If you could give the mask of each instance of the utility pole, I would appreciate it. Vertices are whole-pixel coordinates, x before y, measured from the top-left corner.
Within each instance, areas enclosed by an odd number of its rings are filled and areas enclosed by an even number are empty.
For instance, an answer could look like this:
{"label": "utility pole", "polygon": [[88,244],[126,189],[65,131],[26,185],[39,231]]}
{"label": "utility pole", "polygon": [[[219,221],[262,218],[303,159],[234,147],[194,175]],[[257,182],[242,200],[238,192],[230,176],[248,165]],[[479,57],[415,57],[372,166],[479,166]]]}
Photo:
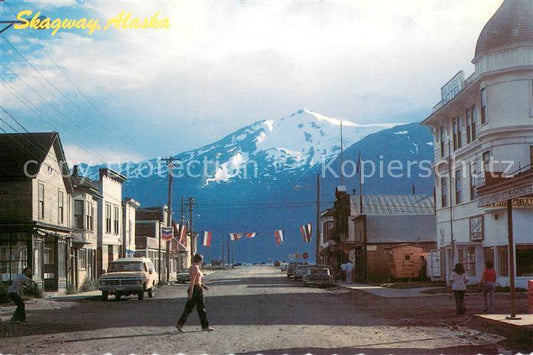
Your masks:
{"label": "utility pole", "polygon": [[227,247],[228,263],[228,268],[232,267],[230,265],[231,260],[230,257],[230,240],[228,239]]}
{"label": "utility pole", "polygon": [[319,255],[320,253],[320,234],[319,230],[320,226],[320,174],[317,174],[316,185],[316,233],[315,231],[316,239],[316,264],[323,263],[322,260]]}
{"label": "utility pole", "polygon": [[193,205],[195,201],[192,197],[189,197],[189,203],[188,201],[189,211],[189,223],[190,227],[189,232],[191,236],[191,264],[192,262],[192,258],[196,253],[196,239],[195,235],[193,231]]}
{"label": "utility pole", "polygon": [[[452,170],[451,147],[450,140],[448,140],[448,172],[449,194],[449,215],[450,221],[451,255],[451,259],[452,263],[451,267],[453,268],[455,263],[455,242],[453,230],[453,215],[452,192]],[[447,276],[451,272],[447,271]]]}
{"label": "utility pole", "polygon": [[222,238],[222,265],[224,268],[225,264],[225,242],[224,244],[225,238]]}
{"label": "utility pole", "polygon": [[[168,205],[167,226],[172,228],[172,187],[173,177],[172,168],[174,167],[173,162],[174,160],[172,156],[167,159],[160,159],[163,161],[167,162],[168,172]],[[166,282],[168,282],[170,278],[170,239],[166,243]]]}

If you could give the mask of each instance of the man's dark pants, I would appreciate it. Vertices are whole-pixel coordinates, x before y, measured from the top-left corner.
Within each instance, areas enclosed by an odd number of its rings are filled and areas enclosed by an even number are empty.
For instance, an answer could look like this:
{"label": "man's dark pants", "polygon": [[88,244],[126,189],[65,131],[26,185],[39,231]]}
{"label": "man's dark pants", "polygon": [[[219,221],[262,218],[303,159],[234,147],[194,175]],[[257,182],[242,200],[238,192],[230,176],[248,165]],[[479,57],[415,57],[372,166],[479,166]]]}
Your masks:
{"label": "man's dark pants", "polygon": [[183,326],[187,320],[188,317],[193,310],[196,305],[198,314],[200,318],[202,329],[207,329],[209,326],[207,318],[205,303],[202,288],[199,286],[194,286],[192,298],[187,300],[183,313],[178,321],[178,325]]}
{"label": "man's dark pants", "polygon": [[9,298],[14,302],[17,307],[11,319],[11,321],[25,321],[26,319],[25,306],[19,294],[15,293],[9,293]]}

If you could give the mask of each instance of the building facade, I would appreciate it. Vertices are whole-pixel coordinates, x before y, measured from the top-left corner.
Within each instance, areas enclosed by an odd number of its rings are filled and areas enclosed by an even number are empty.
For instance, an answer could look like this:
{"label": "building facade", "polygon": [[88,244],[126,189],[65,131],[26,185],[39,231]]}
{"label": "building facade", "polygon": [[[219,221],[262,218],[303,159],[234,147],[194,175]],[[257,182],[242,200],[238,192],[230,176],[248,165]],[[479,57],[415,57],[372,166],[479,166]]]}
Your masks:
{"label": "building facade", "polygon": [[97,272],[98,276],[105,272],[109,267],[109,263],[123,255],[123,224],[122,220],[124,215],[122,202],[122,186],[126,179],[124,176],[108,168],[101,168],[99,171],[98,190],[102,197],[98,201],[98,249]]}
{"label": "building facade", "polygon": [[531,169],[533,154],[533,3],[528,0],[505,0],[501,6],[485,26],[478,39],[473,62],[476,71],[465,80],[462,70],[441,88],[441,101],[435,107],[433,113],[422,123],[433,129],[435,154],[434,166],[437,210],[437,240],[441,255],[443,276],[447,277],[456,262],[464,263],[467,272],[474,282],[478,282],[486,261],[493,261],[497,274],[497,284],[509,285],[509,264],[515,264],[517,272],[517,286],[526,287],[527,279],[533,275],[532,251],[533,245],[531,234],[533,215],[533,204],[530,197],[522,197],[523,201],[513,210],[514,249],[516,257],[508,261],[508,214],[505,206],[480,204],[477,192],[497,179],[508,178]]}
{"label": "building facade", "polygon": [[136,214],[136,209],[140,207],[140,203],[132,198],[125,198],[123,201],[123,236],[122,247],[123,245],[122,256],[125,257],[133,257],[136,251],[135,244],[135,236]]}
{"label": "building facade", "polygon": [[73,211],[72,222],[73,233],[71,253],[71,259],[72,263],[71,272],[71,278],[76,289],[82,287],[84,283],[94,283],[97,278],[97,253],[99,222],[97,215],[99,201],[102,197],[98,190],[98,186],[96,182],[88,178],[78,176],[78,169],[76,165],[73,168],[73,175],[71,179],[73,187]]}
{"label": "building facade", "polygon": [[59,134],[55,132],[43,133],[0,134],[0,276],[2,282],[12,282],[25,266],[31,267],[34,281],[46,292],[65,292],[68,284],[68,271],[71,266],[69,254],[72,232],[71,224],[72,186]]}

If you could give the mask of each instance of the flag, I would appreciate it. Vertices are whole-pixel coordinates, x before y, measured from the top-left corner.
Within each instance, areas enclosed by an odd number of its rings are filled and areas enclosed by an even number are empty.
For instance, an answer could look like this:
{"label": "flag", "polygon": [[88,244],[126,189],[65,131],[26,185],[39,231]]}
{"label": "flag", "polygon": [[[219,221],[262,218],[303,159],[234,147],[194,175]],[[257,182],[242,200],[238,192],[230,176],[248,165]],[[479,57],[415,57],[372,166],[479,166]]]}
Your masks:
{"label": "flag", "polygon": [[203,244],[204,247],[210,247],[211,245],[211,240],[212,232],[208,231],[204,231],[204,235]]}
{"label": "flag", "polygon": [[255,232],[251,233],[246,233],[246,237],[249,238],[254,238],[256,234]]}
{"label": "flag", "polygon": [[161,238],[164,240],[171,240],[173,237],[173,232],[172,227],[161,227]]}
{"label": "flag", "polygon": [[300,231],[302,235],[304,242],[310,242],[310,241],[312,237],[312,224],[308,224],[300,226]]}
{"label": "flag", "polygon": [[242,236],[242,234],[240,233],[229,233],[230,237],[230,238],[232,241],[239,240]]}
{"label": "flag", "polygon": [[178,242],[183,245],[186,246],[187,244],[187,237],[186,239],[187,232],[187,228],[185,224],[181,224],[181,225],[178,224],[176,225],[179,231],[179,237]]}
{"label": "flag", "polygon": [[283,230],[275,230],[275,238],[276,244],[280,244],[284,242]]}

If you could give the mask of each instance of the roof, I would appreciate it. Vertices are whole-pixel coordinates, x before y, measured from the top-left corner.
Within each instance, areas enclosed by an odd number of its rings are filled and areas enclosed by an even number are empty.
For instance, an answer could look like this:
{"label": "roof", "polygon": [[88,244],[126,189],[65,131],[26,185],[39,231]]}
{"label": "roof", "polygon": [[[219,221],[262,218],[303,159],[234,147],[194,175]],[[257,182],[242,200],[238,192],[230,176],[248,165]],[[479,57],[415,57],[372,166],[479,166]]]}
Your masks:
{"label": "roof", "polygon": [[87,177],[77,176],[72,176],[71,178],[72,184],[75,189],[84,191],[93,195],[101,198],[102,196],[99,191],[98,188],[98,183]]}
{"label": "roof", "polygon": [[[61,164],[61,173],[65,181],[66,188],[70,190],[71,186],[71,182],[69,178],[69,172],[60,138],[58,132],[43,132],[39,133],[16,133],[0,134],[0,180],[6,181],[23,180],[31,178],[39,172],[42,164],[53,147],[58,160]],[[28,164],[28,162],[35,162],[35,164]]]}
{"label": "roof", "polygon": [[[363,195],[362,202],[362,214],[369,216],[421,215],[435,215],[434,202],[433,195]],[[350,195],[350,208],[352,212],[359,214],[360,207],[359,202],[359,195]]]}
{"label": "roof", "polygon": [[437,231],[436,222],[436,216],[432,215],[401,216],[398,215],[394,216],[369,216],[366,218],[367,232],[367,243],[380,243],[391,244],[425,242],[436,242]]}
{"label": "roof", "polygon": [[487,23],[481,32],[477,42],[474,60],[480,56],[507,48],[523,46],[533,46],[533,1],[529,0],[505,0],[497,11]]}

